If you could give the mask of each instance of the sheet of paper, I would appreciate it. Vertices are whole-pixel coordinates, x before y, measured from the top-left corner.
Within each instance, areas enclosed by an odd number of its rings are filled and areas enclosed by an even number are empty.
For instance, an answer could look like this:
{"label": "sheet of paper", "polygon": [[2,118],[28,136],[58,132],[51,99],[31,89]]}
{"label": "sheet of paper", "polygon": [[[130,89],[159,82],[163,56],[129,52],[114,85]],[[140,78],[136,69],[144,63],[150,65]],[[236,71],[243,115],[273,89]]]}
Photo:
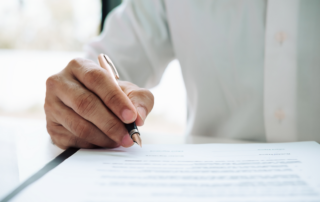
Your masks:
{"label": "sheet of paper", "polygon": [[127,202],[137,201],[141,202],[160,201],[198,201],[253,201],[320,202],[320,147],[318,143],[312,142],[302,142],[300,143],[249,144],[213,144],[191,145],[143,145],[142,149],[137,146],[130,148],[124,148],[92,150],[80,150],[53,170],[21,192],[13,201],[81,201],[86,202],[119,201]]}
{"label": "sheet of paper", "polygon": [[19,179],[18,164],[16,151],[15,136],[15,131],[11,130],[10,126],[8,122],[4,121],[4,118],[0,116],[0,199],[3,197],[13,189],[19,184]]}

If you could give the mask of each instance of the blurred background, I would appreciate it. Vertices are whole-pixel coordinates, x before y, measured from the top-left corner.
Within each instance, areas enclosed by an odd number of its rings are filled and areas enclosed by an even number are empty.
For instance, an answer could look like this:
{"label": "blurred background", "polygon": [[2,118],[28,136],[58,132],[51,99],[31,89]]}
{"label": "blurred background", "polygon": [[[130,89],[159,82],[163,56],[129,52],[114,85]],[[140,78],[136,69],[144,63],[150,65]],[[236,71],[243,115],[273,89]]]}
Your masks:
{"label": "blurred background", "polygon": [[[62,70],[72,58],[83,56],[83,46],[93,38],[98,35],[103,28],[103,24],[105,17],[114,8],[122,2],[120,0],[6,0],[0,0],[0,7],[0,116],[13,117],[22,117],[30,119],[45,119],[43,107],[45,95],[45,81],[49,76]],[[186,94],[182,78],[178,61],[175,60],[170,63],[159,85],[151,90],[155,97],[155,105],[153,110],[146,121],[145,126],[141,127],[140,131],[167,133],[182,135],[184,131],[186,123]]]}

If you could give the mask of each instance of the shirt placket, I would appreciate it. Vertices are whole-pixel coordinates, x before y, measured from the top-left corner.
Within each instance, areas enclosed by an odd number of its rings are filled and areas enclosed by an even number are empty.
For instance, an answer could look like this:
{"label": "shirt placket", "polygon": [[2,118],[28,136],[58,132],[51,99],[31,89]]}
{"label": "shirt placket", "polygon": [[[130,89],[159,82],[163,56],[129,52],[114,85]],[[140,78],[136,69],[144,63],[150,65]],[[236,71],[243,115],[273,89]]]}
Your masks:
{"label": "shirt placket", "polygon": [[296,58],[297,38],[297,27],[299,0],[268,0],[267,7],[265,46],[264,79],[264,117],[267,142],[274,142],[295,141],[297,136],[296,131],[296,82],[297,62]]}

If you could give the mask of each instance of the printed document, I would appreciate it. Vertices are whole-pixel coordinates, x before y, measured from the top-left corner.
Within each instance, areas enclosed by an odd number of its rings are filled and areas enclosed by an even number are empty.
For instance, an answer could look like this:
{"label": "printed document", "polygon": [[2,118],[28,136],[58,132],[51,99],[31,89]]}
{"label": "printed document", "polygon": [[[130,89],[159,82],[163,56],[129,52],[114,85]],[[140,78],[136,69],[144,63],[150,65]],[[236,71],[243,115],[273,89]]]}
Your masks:
{"label": "printed document", "polygon": [[57,167],[29,186],[16,196],[12,201],[69,201],[100,202],[104,201],[131,202],[171,201],[196,202],[218,201],[227,202],[243,201],[288,202],[320,202],[320,145],[315,142],[301,142],[296,143],[240,144],[209,144],[187,145],[145,145],[141,148],[136,145],[130,148],[100,149],[90,150],[82,149],[67,159]]}

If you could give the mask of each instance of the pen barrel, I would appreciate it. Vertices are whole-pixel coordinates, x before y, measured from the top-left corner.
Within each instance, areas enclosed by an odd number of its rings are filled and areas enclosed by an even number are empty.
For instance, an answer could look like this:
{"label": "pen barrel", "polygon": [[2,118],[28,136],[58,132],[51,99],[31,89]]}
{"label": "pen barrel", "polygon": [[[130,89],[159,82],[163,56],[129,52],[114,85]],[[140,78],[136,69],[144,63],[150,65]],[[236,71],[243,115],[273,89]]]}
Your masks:
{"label": "pen barrel", "polygon": [[133,134],[138,133],[140,136],[140,133],[134,121],[133,123],[127,124],[125,124],[125,126],[130,136],[131,138]]}

